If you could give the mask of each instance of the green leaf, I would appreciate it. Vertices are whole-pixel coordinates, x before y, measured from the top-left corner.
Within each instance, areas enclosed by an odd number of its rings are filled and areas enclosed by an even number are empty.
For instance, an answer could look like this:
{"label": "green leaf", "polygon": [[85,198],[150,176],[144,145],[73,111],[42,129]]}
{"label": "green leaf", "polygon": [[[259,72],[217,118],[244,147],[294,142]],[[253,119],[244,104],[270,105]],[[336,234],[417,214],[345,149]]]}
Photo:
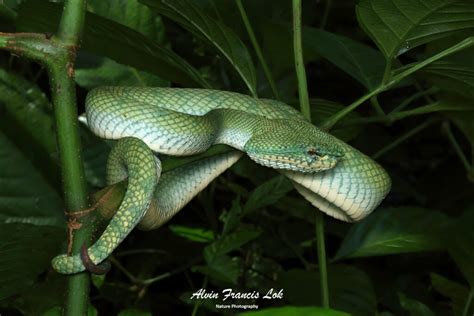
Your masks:
{"label": "green leaf", "polygon": [[411,116],[439,112],[451,111],[462,112],[460,115],[464,116],[469,114],[474,111],[474,107],[468,102],[463,102],[463,100],[443,99],[436,102],[423,106],[417,107],[413,109],[407,110],[393,114],[393,118],[400,119]]}
{"label": "green leaf", "polygon": [[101,86],[169,86],[169,82],[162,79],[146,71],[140,71],[132,67],[120,64],[108,58],[101,58],[85,54],[79,54],[77,64],[75,75],[75,80],[78,85],[89,90]]}
{"label": "green leaf", "polygon": [[60,241],[65,237],[63,229],[51,226],[38,226],[29,224],[15,223],[10,224],[0,224],[0,265],[0,300],[4,299],[12,295],[19,293],[33,285],[38,275],[49,268],[50,262],[53,256],[59,252]]}
{"label": "green leaf", "polygon": [[470,285],[472,290],[474,287],[474,253],[473,249],[474,241],[474,232],[472,229],[472,224],[474,221],[474,208],[467,211],[456,221],[454,230],[450,237],[450,244],[448,248],[450,254]]}
{"label": "green leaf", "polygon": [[64,224],[61,199],[57,192],[47,183],[42,175],[30,162],[30,157],[26,157],[0,130],[0,223],[8,223],[17,222],[30,223],[40,225],[48,225],[63,226]]}
{"label": "green leaf", "polygon": [[195,2],[186,0],[139,0],[156,11],[180,24],[194,34],[205,39],[218,50],[230,63],[239,74],[247,86],[252,95],[256,96],[256,72],[250,55],[246,47],[233,30],[229,28],[221,22],[213,18],[198,5]]}
{"label": "green leaf", "polygon": [[224,255],[218,255],[214,259],[205,266],[196,266],[192,269],[210,277],[211,279],[219,281],[236,285],[239,277],[241,273],[241,262],[240,258],[234,257],[234,258]]}
{"label": "green leaf", "polygon": [[443,248],[443,243],[441,239],[446,233],[449,225],[451,222],[448,217],[437,211],[415,207],[401,207],[399,208],[379,209],[370,215],[364,220],[352,226],[342,243],[335,257],[337,259],[355,257],[363,257],[426,251],[438,250]]}
{"label": "green leaf", "polygon": [[389,60],[415,47],[428,42],[452,35],[458,32],[474,29],[474,13],[472,0],[361,0],[356,8],[357,16],[360,25],[375,42],[379,48]]}
{"label": "green leaf", "polygon": [[401,293],[398,293],[399,298],[402,308],[408,311],[409,311],[410,315],[413,316],[434,316],[434,313],[424,304],[423,303],[413,299],[408,298],[405,294]]}
{"label": "green leaf", "polygon": [[[332,265],[328,267],[329,292],[332,307],[338,310],[344,311],[356,316],[374,315],[377,302],[372,284],[366,273],[352,266],[346,265]],[[320,279],[317,271],[310,271],[299,269],[293,269],[279,274],[278,279],[279,283],[284,290],[285,299],[291,304],[296,305],[320,305]]]}
{"label": "green leaf", "polygon": [[232,205],[230,210],[222,212],[222,213],[219,218],[224,224],[223,226],[222,233],[224,235],[226,235],[232,232],[237,228],[240,223],[240,222],[242,215],[242,211],[240,201],[240,197],[238,197],[232,201]]}
{"label": "green leaf", "polygon": [[147,37],[160,43],[163,42],[165,32],[163,23],[160,17],[155,14],[146,6],[142,4],[137,0],[116,0],[112,1],[94,0],[89,0],[87,3],[90,11],[111,20],[124,25],[139,32]]}
{"label": "green leaf", "polygon": [[328,60],[334,65],[342,70],[359,82],[369,90],[375,89],[381,82],[385,66],[385,60],[382,54],[370,47],[346,37],[325,31],[309,27],[303,27],[303,42],[307,49],[316,52],[322,57]]}
{"label": "green leaf", "polygon": [[258,237],[261,232],[253,230],[243,230],[225,236],[215,241],[204,249],[204,257],[206,262],[210,263],[216,258],[220,256],[228,253],[234,250],[238,249],[243,245]]}
{"label": "green leaf", "polygon": [[275,203],[293,189],[293,185],[291,183],[285,176],[279,175],[258,186],[251,194],[243,208],[243,212],[247,214],[258,209],[262,208]]}
{"label": "green leaf", "polygon": [[349,316],[349,314],[331,309],[322,308],[316,307],[301,307],[285,306],[287,307],[267,308],[262,310],[240,313],[237,315],[242,316]]}
{"label": "green leaf", "polygon": [[52,115],[52,108],[48,100],[41,90],[34,84],[17,75],[4,71],[6,70],[0,69],[0,111],[2,114],[0,117],[0,129],[15,145],[23,154],[26,158],[32,162],[37,170],[53,188],[57,188],[59,193],[60,179],[60,175],[58,171],[58,155],[56,141],[56,137],[54,131],[54,121]]}
{"label": "green leaf", "polygon": [[[81,43],[81,48],[91,53],[110,58],[121,64],[127,65],[156,74],[162,78],[188,86],[198,86],[210,88],[208,84],[197,70],[183,59],[170,50],[155,41],[149,39],[140,33],[120,24],[91,13],[87,13],[83,39]],[[31,32],[55,32],[57,27],[62,10],[62,5],[43,1],[34,0],[23,3],[20,7],[16,24],[18,31]]]}
{"label": "green leaf", "polygon": [[214,240],[214,233],[210,230],[198,227],[192,227],[177,225],[168,225],[169,229],[176,235],[189,240],[197,242],[206,243],[210,242]]}
{"label": "green leaf", "polygon": [[117,315],[120,316],[150,316],[153,314],[150,312],[143,311],[136,309],[125,309],[127,310],[123,310]]}
{"label": "green leaf", "polygon": [[[435,273],[430,274],[431,279],[431,283],[434,289],[441,294],[446,297],[450,298],[451,302],[450,304],[452,308],[454,315],[460,315],[462,314],[469,295],[469,288],[461,284],[451,280],[445,277]],[[471,315],[474,310],[474,306],[471,306],[470,310],[468,314]]]}

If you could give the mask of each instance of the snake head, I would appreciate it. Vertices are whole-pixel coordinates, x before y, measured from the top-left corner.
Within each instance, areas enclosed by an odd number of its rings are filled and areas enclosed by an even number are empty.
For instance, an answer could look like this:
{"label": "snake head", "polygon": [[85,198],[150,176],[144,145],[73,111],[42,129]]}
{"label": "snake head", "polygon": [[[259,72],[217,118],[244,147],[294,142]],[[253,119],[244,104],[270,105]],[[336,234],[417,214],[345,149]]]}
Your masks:
{"label": "snake head", "polygon": [[248,140],[243,149],[251,159],[260,164],[270,168],[290,170],[307,173],[312,173],[326,170],[334,168],[339,160],[344,156],[344,150],[338,145],[339,141],[332,136],[320,130],[316,127],[304,121],[298,120],[273,120],[259,127],[252,137]]}

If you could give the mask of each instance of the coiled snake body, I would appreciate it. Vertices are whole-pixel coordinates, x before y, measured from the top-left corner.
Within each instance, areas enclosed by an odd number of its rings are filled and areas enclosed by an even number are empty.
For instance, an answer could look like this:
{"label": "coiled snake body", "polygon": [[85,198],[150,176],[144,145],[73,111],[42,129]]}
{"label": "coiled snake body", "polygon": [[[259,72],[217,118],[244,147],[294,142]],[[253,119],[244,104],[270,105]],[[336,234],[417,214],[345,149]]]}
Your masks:
{"label": "coiled snake body", "polygon": [[[151,229],[159,227],[183,207],[212,180],[233,164],[245,153],[258,164],[278,170],[294,182],[296,190],[320,210],[336,218],[350,222],[362,219],[378,206],[390,189],[390,179],[382,167],[365,155],[342,141],[310,124],[298,111],[278,101],[254,98],[231,92],[197,89],[149,88],[104,87],[91,91],[86,100],[87,125],[95,134],[106,139],[120,139],[109,156],[107,181],[113,183],[129,178],[128,189],[120,207],[97,242],[88,249],[89,258],[96,264],[102,262],[120,243],[139,222],[142,228]],[[210,157],[175,169],[160,176],[161,164],[152,152],[169,155],[191,155],[206,151],[211,145],[220,143],[229,145],[239,150]],[[54,269],[62,273],[76,273],[85,269],[79,255],[72,256],[60,255],[53,259],[52,264]]]}

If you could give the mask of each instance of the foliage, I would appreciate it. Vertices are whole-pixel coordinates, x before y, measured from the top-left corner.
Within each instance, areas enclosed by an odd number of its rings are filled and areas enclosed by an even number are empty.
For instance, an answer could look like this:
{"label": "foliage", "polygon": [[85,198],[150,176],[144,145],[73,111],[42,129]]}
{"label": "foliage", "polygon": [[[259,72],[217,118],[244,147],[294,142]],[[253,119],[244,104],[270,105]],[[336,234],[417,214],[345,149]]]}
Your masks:
{"label": "foliage", "polygon": [[[157,314],[231,315],[229,310],[215,308],[223,302],[189,299],[200,288],[220,293],[228,287],[237,291],[266,293],[271,289],[284,289],[283,299],[236,300],[232,303],[259,305],[260,311],[232,310],[247,315],[471,315],[474,311],[474,234],[474,190],[474,3],[469,0],[403,0],[303,1],[303,43],[313,122],[323,126],[333,126],[332,132],[374,158],[387,169],[393,181],[392,191],[379,209],[358,224],[347,224],[326,218],[329,287],[331,310],[321,308],[314,233],[315,209],[301,198],[284,178],[244,158],[214,182],[164,227],[150,232],[134,231],[112,258],[113,270],[104,278],[95,278],[90,314],[146,315]],[[267,77],[234,1],[214,0],[91,0],[88,4],[85,29],[77,60],[75,80],[81,105],[88,90],[101,85],[167,86],[213,88],[275,98],[269,80],[274,80],[281,100],[291,105],[298,104],[292,45],[291,0],[246,0],[242,2],[271,75]],[[51,271],[48,260],[65,249],[66,231],[62,214],[60,177],[47,74],[38,64],[0,51],[0,315],[59,315],[65,278]],[[38,0],[0,2],[0,31],[55,32],[63,6]],[[81,126],[84,163],[91,194],[105,185],[104,170],[110,146]],[[166,158],[165,171],[200,157],[185,159]],[[229,149],[218,147],[204,155],[212,155]],[[341,116],[347,108],[356,110]]]}

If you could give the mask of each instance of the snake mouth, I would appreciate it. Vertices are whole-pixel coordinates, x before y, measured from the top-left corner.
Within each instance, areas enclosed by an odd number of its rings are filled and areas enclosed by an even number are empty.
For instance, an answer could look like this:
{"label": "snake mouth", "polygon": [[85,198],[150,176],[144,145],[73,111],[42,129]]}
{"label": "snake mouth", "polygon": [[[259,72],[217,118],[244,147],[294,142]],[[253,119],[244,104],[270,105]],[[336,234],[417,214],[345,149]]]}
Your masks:
{"label": "snake mouth", "polygon": [[295,171],[303,173],[312,173],[319,172],[331,169],[335,167],[338,161],[338,159],[327,156],[322,157],[318,159],[294,159],[290,157],[281,155],[272,155],[258,154],[247,152],[248,156],[257,163],[266,167],[277,169],[281,169]]}

